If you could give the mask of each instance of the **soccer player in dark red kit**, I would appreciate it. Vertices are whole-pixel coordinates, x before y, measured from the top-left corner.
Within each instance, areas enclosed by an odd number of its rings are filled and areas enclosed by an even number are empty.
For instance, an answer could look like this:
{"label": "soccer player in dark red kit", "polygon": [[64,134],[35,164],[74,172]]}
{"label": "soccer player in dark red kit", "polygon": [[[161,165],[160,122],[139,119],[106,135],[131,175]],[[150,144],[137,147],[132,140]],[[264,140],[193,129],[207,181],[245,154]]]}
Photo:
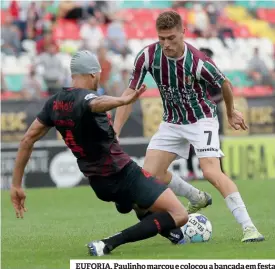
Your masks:
{"label": "soccer player in dark red kit", "polygon": [[[221,171],[220,160],[224,155],[220,148],[219,135],[219,125],[216,105],[209,96],[209,89],[218,87],[223,95],[229,124],[236,130],[247,129],[242,114],[235,109],[231,83],[217,67],[211,59],[188,43],[184,41],[184,31],[180,15],[174,11],[165,11],[159,15],[156,21],[156,29],[159,41],[149,45],[142,49],[136,58],[131,79],[128,87],[122,95],[126,96],[141,86],[147,73],[151,74],[157,84],[163,104],[164,111],[163,116],[163,121],[148,145],[143,168],[166,184],[178,195],[186,197],[189,201],[188,212],[193,213],[208,205],[210,200],[208,195],[189,185],[176,175],[169,172],[168,167],[177,157],[188,158],[190,146],[192,144],[199,159],[199,163],[205,178],[216,187],[223,197],[227,206],[243,230],[242,242],[264,241],[264,237],[260,234],[251,219],[236,185],[228,176]],[[131,104],[117,109],[114,124],[114,128],[118,136],[131,111]]]}
{"label": "soccer player in dark red kit", "polygon": [[180,227],[188,221],[188,213],[182,204],[171,190],[165,185],[159,182],[130,159],[128,155],[121,149],[112,126],[106,112],[114,108],[134,102],[147,89],[143,84],[139,89],[126,96],[120,97],[101,96],[97,97],[96,92],[100,76],[101,68],[97,59],[90,51],[80,51],[73,56],[71,62],[72,88],[64,88],[48,100],[22,139],[16,158],[11,189],[11,199],[17,216],[22,218],[25,211],[25,200],[26,196],[21,186],[24,170],[29,159],[35,142],[41,138],[53,127],[59,131],[68,147],[77,159],[79,168],[88,179],[91,186],[99,199],[108,202],[112,201],[119,205],[132,205],[139,208],[151,212],[143,216],[140,222],[110,237],[97,241],[93,241],[87,245],[90,255],[101,256],[109,253],[114,249],[123,244],[143,240],[160,234],[173,242],[173,236],[180,232]]}

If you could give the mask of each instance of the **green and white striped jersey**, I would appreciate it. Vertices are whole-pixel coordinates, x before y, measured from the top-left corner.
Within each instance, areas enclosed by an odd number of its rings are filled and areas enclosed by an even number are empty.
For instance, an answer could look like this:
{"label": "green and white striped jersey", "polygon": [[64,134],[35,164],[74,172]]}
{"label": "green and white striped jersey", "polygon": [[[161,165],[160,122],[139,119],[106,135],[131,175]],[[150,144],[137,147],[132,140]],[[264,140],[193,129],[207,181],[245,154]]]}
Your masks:
{"label": "green and white striped jersey", "polygon": [[211,117],[215,117],[217,113],[216,105],[211,99],[208,90],[210,87],[221,88],[224,81],[225,77],[210,58],[189,44],[185,42],[184,55],[177,59],[170,58],[165,56],[158,41],[146,47],[138,54],[136,58],[132,75],[129,84],[129,88],[136,89],[142,85],[144,78],[147,72],[151,74],[157,84],[163,103],[164,112],[163,121],[176,124],[188,124],[193,123],[202,118]]}

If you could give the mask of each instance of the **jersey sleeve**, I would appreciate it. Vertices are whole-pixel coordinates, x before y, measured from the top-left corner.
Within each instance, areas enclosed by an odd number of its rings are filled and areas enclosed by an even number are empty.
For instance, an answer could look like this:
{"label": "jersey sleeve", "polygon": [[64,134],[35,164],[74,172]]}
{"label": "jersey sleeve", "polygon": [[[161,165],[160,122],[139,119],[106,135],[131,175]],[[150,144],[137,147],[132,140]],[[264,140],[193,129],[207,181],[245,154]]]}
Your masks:
{"label": "jersey sleeve", "polygon": [[197,79],[206,81],[207,82],[211,85],[220,89],[222,86],[222,85],[226,78],[224,74],[220,71],[214,63],[213,61],[209,60],[208,60],[201,64],[197,65],[201,67],[200,69],[198,66],[197,75]]}
{"label": "jersey sleeve", "polygon": [[47,126],[52,127],[54,126],[53,120],[51,118],[51,99],[49,99],[45,104],[43,108],[37,116],[37,119],[43,124]]}
{"label": "jersey sleeve", "polygon": [[90,105],[89,105],[92,100],[98,97],[96,94],[92,93],[83,92],[81,103],[82,103],[82,106],[84,110],[85,111],[90,109]]}
{"label": "jersey sleeve", "polygon": [[134,63],[134,67],[129,81],[129,88],[133,89],[134,90],[140,88],[143,82],[146,75],[148,69],[147,58],[148,56],[145,54],[147,53],[146,49],[145,49],[141,51],[137,56]]}

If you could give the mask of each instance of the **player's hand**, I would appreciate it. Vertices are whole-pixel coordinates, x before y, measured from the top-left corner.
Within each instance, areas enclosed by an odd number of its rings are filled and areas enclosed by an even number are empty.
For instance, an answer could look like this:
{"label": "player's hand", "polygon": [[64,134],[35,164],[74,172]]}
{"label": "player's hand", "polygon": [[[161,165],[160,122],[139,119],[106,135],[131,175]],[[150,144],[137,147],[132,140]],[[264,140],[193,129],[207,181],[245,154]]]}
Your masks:
{"label": "player's hand", "polygon": [[242,113],[234,109],[230,116],[229,114],[228,117],[228,121],[231,127],[232,127],[236,130],[241,130],[239,129],[245,130],[249,129],[245,122],[243,117]]}
{"label": "player's hand", "polygon": [[123,96],[124,104],[127,105],[134,102],[147,90],[147,86],[145,84],[141,84],[143,85],[137,90],[133,91],[134,92],[128,95]]}
{"label": "player's hand", "polygon": [[12,185],[10,191],[11,201],[15,210],[17,219],[18,217],[23,218],[23,214],[28,210],[25,207],[25,202],[26,196],[24,191],[22,187],[16,187]]}

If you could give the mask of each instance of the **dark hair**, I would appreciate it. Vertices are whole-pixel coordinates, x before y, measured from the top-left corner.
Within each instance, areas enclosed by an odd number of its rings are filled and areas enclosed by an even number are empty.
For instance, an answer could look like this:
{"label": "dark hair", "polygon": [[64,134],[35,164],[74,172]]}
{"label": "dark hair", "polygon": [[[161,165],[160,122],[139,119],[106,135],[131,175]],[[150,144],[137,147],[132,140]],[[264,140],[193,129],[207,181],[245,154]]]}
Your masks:
{"label": "dark hair", "polygon": [[169,30],[175,27],[182,29],[182,21],[181,17],[177,12],[173,11],[165,11],[159,15],[156,21],[156,29],[159,30]]}
{"label": "dark hair", "polygon": [[204,53],[210,58],[212,58],[214,54],[212,50],[208,48],[200,48],[200,51]]}

